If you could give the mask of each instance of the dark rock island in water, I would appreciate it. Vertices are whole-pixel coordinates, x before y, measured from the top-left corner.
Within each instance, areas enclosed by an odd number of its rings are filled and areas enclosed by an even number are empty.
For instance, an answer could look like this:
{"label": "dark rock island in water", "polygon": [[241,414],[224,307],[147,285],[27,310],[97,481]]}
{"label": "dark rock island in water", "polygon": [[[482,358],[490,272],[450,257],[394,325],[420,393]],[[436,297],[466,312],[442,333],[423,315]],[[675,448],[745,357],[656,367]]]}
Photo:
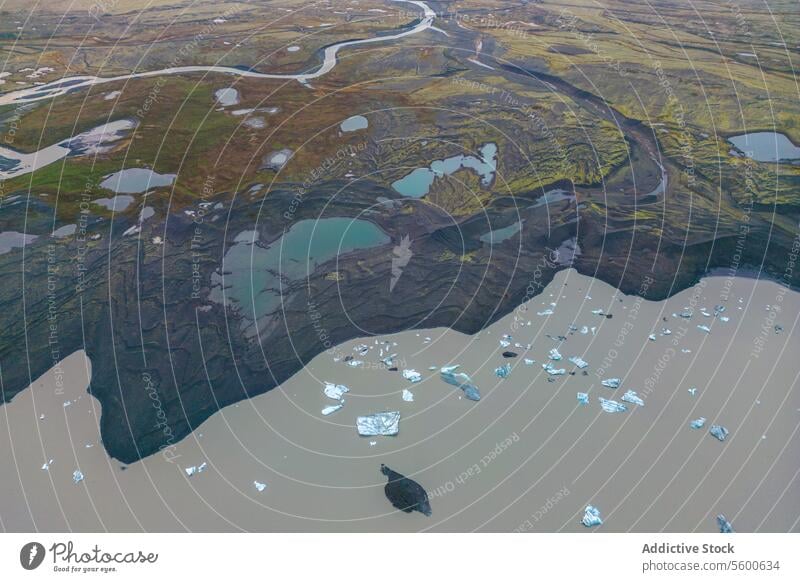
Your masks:
{"label": "dark rock island in water", "polygon": [[423,487],[414,481],[394,471],[382,464],[381,467],[381,472],[388,477],[388,481],[385,487],[385,494],[394,507],[408,513],[416,510],[428,516],[432,513],[427,493]]}

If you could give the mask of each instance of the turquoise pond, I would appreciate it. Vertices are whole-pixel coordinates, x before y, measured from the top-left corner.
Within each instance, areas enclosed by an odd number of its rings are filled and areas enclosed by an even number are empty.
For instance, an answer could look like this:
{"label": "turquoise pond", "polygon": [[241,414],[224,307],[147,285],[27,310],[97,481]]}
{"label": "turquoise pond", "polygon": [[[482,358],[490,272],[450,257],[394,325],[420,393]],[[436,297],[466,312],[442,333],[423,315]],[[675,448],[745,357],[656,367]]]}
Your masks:
{"label": "turquoise pond", "polygon": [[731,137],[728,141],[747,156],[757,161],[766,162],[774,162],[782,160],[800,160],[800,148],[792,143],[786,135],[773,132],[754,132]]}
{"label": "turquoise pond", "polygon": [[501,243],[511,238],[521,230],[523,222],[519,221],[508,226],[490,231],[480,236],[480,240],[491,245]]}
{"label": "turquoise pond", "polygon": [[349,117],[340,124],[340,129],[345,132],[350,132],[368,128],[368,121],[366,117],[359,115]]}
{"label": "turquoise pond", "polygon": [[174,182],[176,175],[172,174],[159,174],[149,169],[137,168],[132,168],[120,171],[110,175],[103,180],[100,185],[102,188],[110,190],[119,194],[127,194],[142,193],[152,188],[168,186]]}
{"label": "turquoise pond", "polygon": [[428,194],[430,189],[436,178],[451,175],[463,169],[470,169],[480,176],[482,185],[489,186],[493,181],[496,169],[497,146],[493,143],[487,143],[480,148],[480,158],[469,155],[459,155],[432,162],[429,167],[417,168],[399,180],[395,181],[392,185],[393,189],[403,196],[416,198],[420,198]]}
{"label": "turquoise pond", "polygon": [[[390,238],[378,227],[369,221],[349,218],[335,217],[316,220],[303,220],[295,224],[279,239],[266,247],[254,244],[258,234],[254,231],[244,231],[237,236],[223,258],[224,277],[216,272],[212,277],[211,300],[218,302],[235,302],[242,316],[251,321],[271,312],[280,306],[281,280],[285,279],[291,281],[301,279],[314,271],[317,266],[340,255],[353,251],[380,246],[389,242]],[[223,297],[222,284],[225,288]]]}

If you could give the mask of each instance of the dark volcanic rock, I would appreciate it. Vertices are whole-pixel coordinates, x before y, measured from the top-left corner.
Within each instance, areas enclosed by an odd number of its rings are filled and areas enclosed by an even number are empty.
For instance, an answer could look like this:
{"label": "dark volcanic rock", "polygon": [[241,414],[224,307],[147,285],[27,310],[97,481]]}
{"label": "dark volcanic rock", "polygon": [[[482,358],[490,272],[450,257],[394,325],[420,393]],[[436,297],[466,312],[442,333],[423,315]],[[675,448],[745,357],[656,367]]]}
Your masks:
{"label": "dark volcanic rock", "polygon": [[427,493],[423,487],[414,481],[394,471],[382,464],[381,467],[381,472],[389,478],[384,490],[387,497],[394,507],[405,512],[409,513],[416,510],[429,517],[432,513]]}

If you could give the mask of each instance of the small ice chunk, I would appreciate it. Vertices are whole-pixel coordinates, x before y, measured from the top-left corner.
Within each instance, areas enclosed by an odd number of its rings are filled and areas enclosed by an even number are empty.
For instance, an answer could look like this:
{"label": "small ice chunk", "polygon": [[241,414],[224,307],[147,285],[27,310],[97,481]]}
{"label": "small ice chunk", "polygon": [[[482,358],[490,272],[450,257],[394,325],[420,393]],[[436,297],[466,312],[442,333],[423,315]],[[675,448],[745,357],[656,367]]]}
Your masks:
{"label": "small ice chunk", "polygon": [[562,356],[556,348],[552,348],[549,353],[549,357],[551,360],[558,361],[562,359]]}
{"label": "small ice chunk", "polygon": [[588,393],[578,392],[577,394],[577,398],[578,402],[582,405],[585,405],[589,403],[589,397]]}
{"label": "small ice chunk", "polygon": [[76,485],[77,484],[84,480],[84,475],[81,471],[76,469],[73,473],[73,481]]}
{"label": "small ice chunk", "polygon": [[550,375],[556,376],[561,375],[566,375],[566,370],[562,368],[558,369],[554,368],[551,363],[547,363],[542,365],[543,369]]}
{"label": "small ice chunk", "polygon": [[733,533],[733,529],[730,523],[723,514],[719,514],[716,518],[717,523],[720,531],[720,533]]}
{"label": "small ice chunk", "polygon": [[591,505],[586,507],[584,516],[581,522],[585,527],[590,527],[602,525],[603,522],[601,518],[599,509]]}
{"label": "small ice chunk", "polygon": [[414,400],[414,396],[412,392],[407,389],[403,389],[402,394],[402,399],[407,402],[413,402]]}
{"label": "small ice chunk", "polygon": [[582,369],[588,367],[588,363],[584,360],[581,358],[577,356],[573,356],[569,358],[569,361],[579,368]]}
{"label": "small ice chunk", "polygon": [[203,462],[198,466],[191,466],[184,469],[187,476],[192,476],[199,473],[203,472],[207,467],[207,463]]}
{"label": "small ice chunk", "polygon": [[420,373],[413,369],[404,369],[402,372],[403,377],[413,383],[417,383],[421,381],[422,377]]}
{"label": "small ice chunk", "polygon": [[327,416],[332,414],[336,412],[342,408],[344,403],[343,404],[343,400],[340,404],[328,406],[322,409],[321,413],[323,416]]}
{"label": "small ice chunk", "polygon": [[619,387],[622,381],[618,378],[610,378],[605,380],[601,381],[602,386],[613,389],[615,389]]}
{"label": "small ice chunk", "polygon": [[609,400],[604,398],[600,398],[601,408],[605,411],[611,413],[615,413],[627,411],[627,407],[625,405],[613,400]]}
{"label": "small ice chunk", "polygon": [[399,429],[400,411],[392,411],[357,417],[356,424],[359,436],[393,436],[399,434]]}
{"label": "small ice chunk", "polygon": [[624,401],[640,406],[644,406],[644,401],[638,396],[636,392],[632,390],[627,390],[621,399]]}
{"label": "small ice chunk", "polygon": [[453,365],[451,366],[445,366],[440,369],[440,378],[447,383],[462,389],[466,397],[471,400],[476,401],[480,401],[480,393],[478,389],[472,382],[470,376],[465,373],[456,371],[460,365]]}
{"label": "small ice chunk", "polygon": [[728,429],[720,425],[712,425],[709,431],[709,433],[720,441],[724,441],[729,433]]}
{"label": "small ice chunk", "polygon": [[259,493],[264,491],[266,489],[267,485],[264,483],[257,481],[253,481],[254,486]]}
{"label": "small ice chunk", "polygon": [[343,395],[348,392],[349,392],[349,388],[343,385],[338,385],[325,381],[324,393],[327,397],[335,400],[342,401]]}
{"label": "small ice chunk", "polygon": [[705,424],[707,419],[705,417],[701,417],[692,421],[691,420],[690,427],[693,429],[698,429],[702,428]]}
{"label": "small ice chunk", "polygon": [[499,367],[494,370],[495,375],[500,378],[506,378],[511,374],[512,368],[510,364],[506,364]]}

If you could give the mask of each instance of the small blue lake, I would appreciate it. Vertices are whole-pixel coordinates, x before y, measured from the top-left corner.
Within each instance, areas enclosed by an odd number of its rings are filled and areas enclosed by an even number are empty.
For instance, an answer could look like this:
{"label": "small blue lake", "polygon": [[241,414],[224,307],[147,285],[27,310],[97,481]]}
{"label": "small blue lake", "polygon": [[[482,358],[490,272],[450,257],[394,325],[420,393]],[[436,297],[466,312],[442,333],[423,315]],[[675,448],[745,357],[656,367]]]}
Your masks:
{"label": "small blue lake", "polygon": [[368,128],[368,121],[366,117],[360,115],[356,115],[348,118],[341,123],[340,127],[343,132],[351,132],[360,130]]}
{"label": "small blue lake", "polygon": [[159,174],[148,169],[138,168],[132,168],[117,172],[107,177],[101,182],[100,186],[104,188],[120,194],[125,194],[142,193],[150,189],[158,187],[168,186],[172,184],[176,178],[176,174]]}
{"label": "small blue lake", "polygon": [[728,141],[748,157],[757,161],[766,162],[787,161],[800,160],[800,148],[792,143],[786,135],[773,132],[754,132],[731,137]]}
{"label": "small blue lake", "polygon": [[428,168],[417,168],[399,180],[395,181],[392,185],[393,189],[402,195],[407,197],[420,198],[428,194],[435,179],[451,175],[462,169],[470,169],[480,176],[482,185],[486,187],[492,183],[496,170],[497,145],[493,143],[487,143],[480,148],[480,158],[469,155],[459,155],[432,162]]}
{"label": "small blue lake", "polygon": [[224,277],[218,273],[212,275],[213,288],[210,297],[213,301],[223,302],[222,284],[226,285],[224,295],[227,300],[235,302],[241,315],[251,322],[279,308],[281,297],[281,279],[298,280],[312,273],[317,266],[340,255],[358,250],[380,246],[389,242],[390,238],[377,226],[369,221],[349,218],[336,217],[316,220],[302,220],[292,226],[282,237],[265,248],[256,244],[258,234],[254,231],[246,231],[239,234],[224,256],[222,269]]}

